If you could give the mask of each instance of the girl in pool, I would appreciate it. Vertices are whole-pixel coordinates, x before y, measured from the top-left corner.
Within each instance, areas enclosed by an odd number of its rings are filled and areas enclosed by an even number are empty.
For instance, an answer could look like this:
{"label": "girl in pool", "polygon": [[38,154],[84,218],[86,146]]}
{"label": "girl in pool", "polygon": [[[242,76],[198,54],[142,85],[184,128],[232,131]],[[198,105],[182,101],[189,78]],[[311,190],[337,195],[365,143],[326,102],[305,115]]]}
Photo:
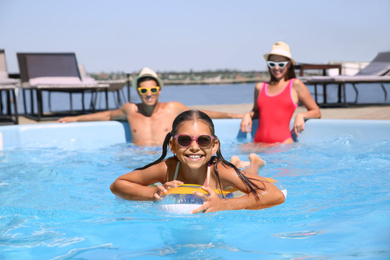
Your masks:
{"label": "girl in pool", "polygon": [[[125,199],[132,200],[144,200],[154,201],[162,198],[167,193],[167,189],[183,184],[193,184],[204,185],[200,187],[209,194],[204,194],[196,191],[193,193],[203,199],[203,205],[195,209],[190,213],[209,212],[228,210],[251,209],[262,209],[283,203],[285,198],[282,192],[273,184],[266,179],[257,175],[258,171],[265,162],[253,153],[249,156],[250,164],[243,173],[233,164],[224,159],[220,150],[220,142],[215,134],[213,122],[204,112],[194,110],[190,110],[182,113],[176,117],[173,123],[171,132],[166,135],[163,145],[163,153],[158,160],[119,177],[110,187],[113,193]],[[245,193],[242,197],[227,199],[219,197],[213,189],[223,190],[229,187],[233,187]],[[164,160],[166,156],[168,144],[174,156]],[[236,165],[242,164],[236,156],[232,158]],[[155,183],[162,183],[156,187],[148,186]]]}
{"label": "girl in pool", "polygon": [[[240,128],[242,132],[251,132],[252,128],[252,118],[258,118],[258,128],[254,138],[254,143],[293,143],[292,133],[298,136],[304,129],[304,125],[305,119],[314,118],[320,118],[321,114],[319,108],[306,87],[299,79],[296,79],[294,68],[295,62],[291,55],[290,48],[286,43],[279,41],[274,44],[270,53],[264,54],[271,77],[269,83],[263,82],[257,83],[255,87],[254,98],[254,105],[252,111],[245,114],[241,122]],[[299,102],[306,106],[307,112],[296,114],[292,131],[290,131],[289,126],[292,116]]]}

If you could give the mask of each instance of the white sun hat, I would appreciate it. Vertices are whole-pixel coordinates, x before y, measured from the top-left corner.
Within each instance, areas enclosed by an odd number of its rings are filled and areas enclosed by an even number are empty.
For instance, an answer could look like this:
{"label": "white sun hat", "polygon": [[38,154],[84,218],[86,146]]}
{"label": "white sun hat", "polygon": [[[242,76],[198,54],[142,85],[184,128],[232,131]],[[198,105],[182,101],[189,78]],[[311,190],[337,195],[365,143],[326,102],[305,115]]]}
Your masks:
{"label": "white sun hat", "polygon": [[289,46],[288,44],[282,41],[279,41],[275,43],[273,45],[270,53],[263,54],[266,61],[268,61],[269,56],[272,55],[277,55],[285,57],[291,60],[293,65],[295,65],[296,64],[294,59],[292,58]]}
{"label": "white sun hat", "polygon": [[163,86],[163,82],[154,71],[149,68],[145,67],[146,68],[143,68],[138,77],[137,77],[133,79],[132,85],[136,90],[138,86],[138,82],[141,78],[150,77],[156,80],[158,84],[162,89]]}

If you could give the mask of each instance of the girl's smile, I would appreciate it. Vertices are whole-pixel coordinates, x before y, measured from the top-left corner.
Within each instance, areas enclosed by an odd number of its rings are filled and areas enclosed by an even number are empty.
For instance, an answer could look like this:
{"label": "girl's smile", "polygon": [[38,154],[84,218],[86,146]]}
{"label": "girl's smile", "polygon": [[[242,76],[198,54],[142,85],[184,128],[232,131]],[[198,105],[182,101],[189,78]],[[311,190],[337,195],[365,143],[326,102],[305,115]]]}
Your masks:
{"label": "girl's smile", "polygon": [[188,154],[190,155],[185,155],[190,159],[196,161],[200,160],[201,157],[203,157],[203,155],[195,154]]}

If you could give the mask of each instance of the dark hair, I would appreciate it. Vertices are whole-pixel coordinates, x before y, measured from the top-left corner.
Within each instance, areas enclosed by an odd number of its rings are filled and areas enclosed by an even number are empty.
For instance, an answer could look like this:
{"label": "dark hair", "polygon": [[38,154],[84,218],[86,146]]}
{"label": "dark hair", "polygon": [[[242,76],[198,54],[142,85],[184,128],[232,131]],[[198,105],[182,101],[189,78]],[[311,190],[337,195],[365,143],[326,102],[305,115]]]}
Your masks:
{"label": "dark hair", "polygon": [[[208,115],[198,110],[188,110],[178,115],[173,122],[172,127],[172,131],[167,134],[164,140],[162,147],[163,151],[161,157],[155,161],[142,167],[135,169],[140,170],[145,169],[151,166],[163,161],[167,154],[168,149],[167,149],[170,139],[175,136],[179,128],[184,122],[189,121],[202,120],[209,128],[212,135],[217,139],[219,139],[215,135],[214,125],[212,121]],[[225,160],[221,152],[221,143],[219,143],[219,146],[215,156],[210,159],[210,163],[214,163],[214,172],[217,177],[220,191],[222,187],[217,167],[218,163],[221,163],[224,167],[228,166],[233,168],[239,177],[244,183],[255,195],[258,199],[258,196],[256,190],[263,188],[260,188],[243,174],[235,165]]]}
{"label": "dark hair", "polygon": [[147,77],[143,77],[137,80],[137,89],[141,83],[147,81],[153,80],[156,84],[158,87],[159,85],[158,81],[154,78],[153,77],[145,76]]}
{"label": "dark hair", "polygon": [[[286,74],[285,75],[285,80],[289,80],[293,78],[296,78],[296,74],[295,71],[294,66],[291,60],[286,57],[287,59],[290,63],[290,65]],[[274,82],[277,81],[276,79],[271,72],[271,70],[268,66],[268,70],[270,74],[270,78],[271,76],[270,82]],[[273,55],[271,55],[268,57],[268,62],[269,60],[269,58]]]}

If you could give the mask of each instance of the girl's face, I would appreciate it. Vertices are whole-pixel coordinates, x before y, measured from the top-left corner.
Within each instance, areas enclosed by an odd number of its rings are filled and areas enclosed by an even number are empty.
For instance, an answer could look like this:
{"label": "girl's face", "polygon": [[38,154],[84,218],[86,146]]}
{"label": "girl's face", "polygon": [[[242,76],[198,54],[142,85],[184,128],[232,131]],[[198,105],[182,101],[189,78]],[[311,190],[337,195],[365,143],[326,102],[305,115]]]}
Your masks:
{"label": "girl's face", "polygon": [[[291,65],[291,63],[288,58],[282,56],[276,55],[270,55],[269,60],[267,63],[270,71],[274,77],[278,80],[283,79],[285,76],[288,70]],[[288,62],[283,68],[280,66],[278,65],[286,64],[283,62]],[[269,63],[272,62],[271,64]]]}
{"label": "girl's face", "polygon": [[[195,121],[187,121],[180,125],[178,130],[175,136],[186,135],[191,136],[192,140],[188,146],[184,146],[183,143],[185,144],[184,140],[181,141],[182,145],[179,144],[178,137],[170,140],[170,145],[171,151],[175,154],[180,161],[185,164],[189,167],[195,169],[205,165],[217,151],[219,146],[219,140],[213,139],[208,147],[203,147],[207,145],[207,138],[203,135],[211,136],[211,132],[207,124],[200,120]],[[203,136],[200,138],[198,137]]]}

